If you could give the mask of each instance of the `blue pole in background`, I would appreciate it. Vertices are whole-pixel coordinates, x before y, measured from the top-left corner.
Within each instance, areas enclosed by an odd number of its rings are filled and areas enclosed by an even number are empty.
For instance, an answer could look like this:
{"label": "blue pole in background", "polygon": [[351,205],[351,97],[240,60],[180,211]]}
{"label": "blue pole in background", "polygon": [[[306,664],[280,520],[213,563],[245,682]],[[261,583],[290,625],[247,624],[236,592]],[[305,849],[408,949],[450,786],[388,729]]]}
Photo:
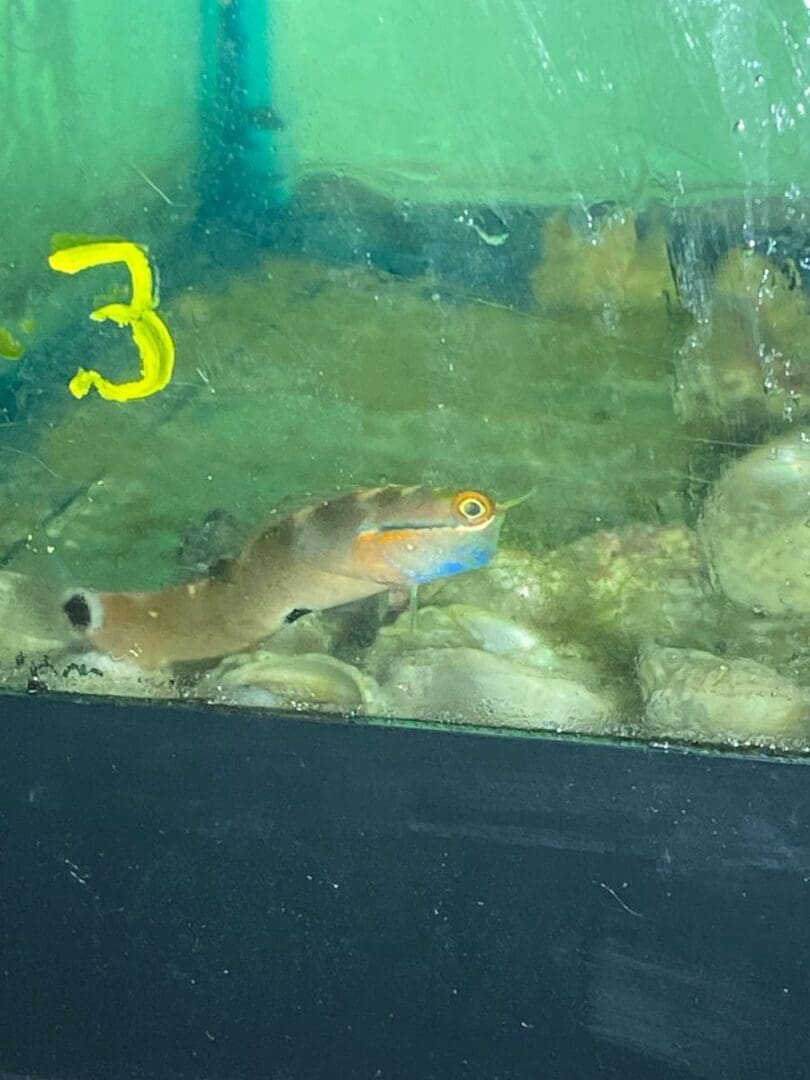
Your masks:
{"label": "blue pole in background", "polygon": [[281,186],[276,181],[275,138],[283,123],[273,109],[271,89],[271,49],[268,10],[270,0],[201,0],[201,37],[202,59],[199,97],[202,123],[202,144],[199,174],[200,218],[203,223],[230,222],[260,232],[268,217],[283,198]]}

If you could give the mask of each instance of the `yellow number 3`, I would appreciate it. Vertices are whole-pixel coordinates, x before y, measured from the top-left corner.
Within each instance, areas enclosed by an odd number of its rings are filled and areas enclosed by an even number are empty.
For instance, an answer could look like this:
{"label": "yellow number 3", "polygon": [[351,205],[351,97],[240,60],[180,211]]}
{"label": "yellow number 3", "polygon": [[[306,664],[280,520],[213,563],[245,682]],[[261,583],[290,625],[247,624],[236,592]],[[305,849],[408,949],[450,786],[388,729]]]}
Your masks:
{"label": "yellow number 3", "polygon": [[125,263],[131,276],[132,297],[129,303],[108,304],[93,311],[89,317],[95,321],[112,320],[122,327],[129,326],[141,360],[141,375],[139,379],[123,383],[110,382],[97,371],[80,368],[69,384],[69,390],[77,398],[84,398],[93,386],[103,399],[121,402],[147,397],[165,388],[171,379],[175,357],[174,344],[168,329],[155,310],[159,301],[154,292],[152,272],[144,248],[134,243],[123,241],[101,241],[74,245],[56,251],[48,258],[51,268],[60,272],[73,274],[92,267],[119,262]]}

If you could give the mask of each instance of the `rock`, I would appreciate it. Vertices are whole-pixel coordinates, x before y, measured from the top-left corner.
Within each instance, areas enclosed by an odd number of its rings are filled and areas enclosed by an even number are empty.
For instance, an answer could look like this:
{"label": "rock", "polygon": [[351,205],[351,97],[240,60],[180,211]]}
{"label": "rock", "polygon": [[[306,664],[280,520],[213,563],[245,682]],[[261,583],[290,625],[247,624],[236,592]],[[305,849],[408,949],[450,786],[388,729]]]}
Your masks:
{"label": "rock", "polygon": [[321,654],[306,654],[293,656],[260,650],[227,658],[200,680],[194,691],[195,696],[202,696],[213,702],[298,710],[319,709],[336,713],[373,712],[380,696],[376,684],[356,668],[332,657]]}
{"label": "rock", "polygon": [[466,647],[424,648],[392,658],[382,690],[389,714],[400,718],[557,731],[599,732],[605,730],[615,715],[615,705],[609,694],[593,692],[574,680],[548,674],[505,657]]}
{"label": "rock", "polygon": [[391,667],[406,653],[415,655],[426,649],[476,649],[510,658],[520,665],[573,680],[592,688],[600,687],[602,681],[597,669],[580,645],[567,645],[536,629],[530,629],[487,610],[464,604],[451,604],[445,607],[430,606],[419,609],[414,627],[409,612],[403,613],[392,626],[383,627],[374,644],[364,657],[363,667],[380,681],[388,677]]}
{"label": "rock", "polygon": [[546,557],[533,555],[522,550],[501,546],[497,554],[488,566],[473,573],[445,579],[419,589],[419,603],[444,607],[455,603],[484,610],[523,626],[531,627],[542,624],[552,614],[555,601],[568,585],[567,577],[556,573]]}
{"label": "rock", "polygon": [[651,637],[673,644],[693,640],[696,634],[702,634],[711,587],[697,535],[684,525],[674,524],[665,526],[637,523],[619,529],[602,531],[583,538],[558,555],[575,566],[571,573],[585,580],[591,611],[588,616],[596,621],[598,632],[615,645],[621,638],[634,644]]}
{"label": "rock", "polygon": [[640,655],[638,669],[649,734],[692,742],[742,744],[764,746],[783,745],[786,738],[794,737],[804,742],[810,730],[810,693],[765,665],[746,658],[727,659],[699,650],[646,646]]}
{"label": "rock", "polygon": [[588,232],[577,230],[564,213],[555,214],[544,223],[542,237],[543,258],[531,278],[534,295],[540,303],[555,309],[601,310],[607,307],[626,308],[659,307],[664,312],[667,295],[674,298],[677,294],[669,260],[666,230],[654,225],[640,235],[633,214],[617,209],[612,213],[598,219],[590,218]]}
{"label": "rock", "polygon": [[810,434],[799,431],[759,448],[734,463],[719,480],[707,502],[700,527],[701,535],[719,586],[732,601],[769,615],[810,616]]}
{"label": "rock", "polygon": [[640,523],[613,530],[602,530],[540,556],[503,547],[490,565],[466,580],[463,576],[432,586],[426,597],[439,607],[463,601],[551,637],[552,641],[584,644],[594,658],[612,664],[619,653],[631,664],[642,641],[653,639],[676,645],[708,644],[712,638],[714,619],[712,588],[698,536],[683,524],[662,526]]}
{"label": "rock", "polygon": [[802,289],[802,280],[798,268],[790,262],[780,264],[756,251],[733,247],[721,260],[716,270],[713,288],[714,299],[724,299],[758,311],[766,323],[785,337],[793,337],[798,331],[806,338],[807,301]]}
{"label": "rock", "polygon": [[697,322],[689,334],[676,360],[675,406],[682,420],[699,425],[704,436],[716,432],[721,442],[729,440],[730,430],[748,428],[796,416],[808,389],[810,351],[807,344],[807,301],[797,267],[789,261],[780,263],[757,252],[734,248],[723,257],[715,274],[708,317]]}
{"label": "rock", "polygon": [[144,699],[171,699],[179,696],[178,684],[172,673],[166,670],[145,671],[129,660],[116,660],[103,653],[92,651],[77,652],[63,650],[45,654],[32,652],[20,655],[13,668],[3,670],[2,685],[18,691],[52,692],[100,695]]}
{"label": "rock", "polygon": [[50,690],[78,693],[86,693],[150,699],[173,699],[181,696],[177,680],[173,672],[168,669],[157,669],[145,670],[129,659],[115,659],[106,654],[92,650],[62,658],[59,664],[55,664],[51,674],[44,673],[43,677]]}

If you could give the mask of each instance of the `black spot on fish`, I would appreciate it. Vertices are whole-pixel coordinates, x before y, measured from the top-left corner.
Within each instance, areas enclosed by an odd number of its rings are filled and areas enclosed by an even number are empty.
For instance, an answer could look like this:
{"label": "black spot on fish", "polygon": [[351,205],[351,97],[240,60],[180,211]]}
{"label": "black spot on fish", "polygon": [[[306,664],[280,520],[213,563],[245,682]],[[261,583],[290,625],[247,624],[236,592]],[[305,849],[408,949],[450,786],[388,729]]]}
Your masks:
{"label": "black spot on fish", "polygon": [[75,593],[63,604],[63,609],[71,626],[78,629],[85,629],[89,627],[92,620],[90,608],[86,598],[82,593]]}
{"label": "black spot on fish", "polygon": [[302,609],[296,608],[292,610],[285,616],[283,621],[288,624],[293,623],[304,616],[311,613],[311,609]]}

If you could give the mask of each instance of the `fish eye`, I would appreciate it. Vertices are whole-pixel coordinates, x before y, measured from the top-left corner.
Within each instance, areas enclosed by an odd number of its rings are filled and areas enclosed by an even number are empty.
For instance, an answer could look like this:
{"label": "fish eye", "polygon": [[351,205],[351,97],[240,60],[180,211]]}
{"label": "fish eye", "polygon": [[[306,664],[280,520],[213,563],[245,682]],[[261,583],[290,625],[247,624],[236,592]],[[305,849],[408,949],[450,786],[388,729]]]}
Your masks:
{"label": "fish eye", "polygon": [[452,508],[456,515],[466,524],[475,525],[485,523],[493,517],[495,510],[492,500],[484,494],[473,491],[463,491],[454,496]]}

